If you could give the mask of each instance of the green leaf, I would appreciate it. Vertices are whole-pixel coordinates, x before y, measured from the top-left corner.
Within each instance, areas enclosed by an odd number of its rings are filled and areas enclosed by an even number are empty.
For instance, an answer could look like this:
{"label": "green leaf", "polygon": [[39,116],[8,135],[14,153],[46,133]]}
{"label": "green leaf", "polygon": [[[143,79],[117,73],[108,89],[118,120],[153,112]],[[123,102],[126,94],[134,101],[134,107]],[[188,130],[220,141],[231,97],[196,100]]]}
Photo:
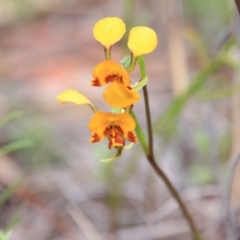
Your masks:
{"label": "green leaf", "polygon": [[10,240],[11,234],[12,236],[12,231],[0,231],[0,240]]}
{"label": "green leaf", "polygon": [[240,93],[240,85],[238,84],[234,84],[234,85],[219,89],[209,90],[204,90],[198,93],[197,96],[200,100],[207,101],[212,100],[216,100],[225,98],[230,97],[236,94]]}
{"label": "green leaf", "polygon": [[127,150],[131,149],[134,145],[134,143],[131,143],[123,147],[123,150]]}
{"label": "green leaf", "polygon": [[109,163],[120,158],[122,153],[123,147],[116,147],[117,151],[115,155],[107,159],[101,159],[100,161],[104,163]]}
{"label": "green leaf", "polygon": [[22,139],[24,140],[19,140],[8,144],[4,146],[1,148],[0,149],[0,156],[2,156],[9,153],[22,149],[22,148],[31,147],[35,144],[34,143],[32,140],[28,139]]}
{"label": "green leaf", "polygon": [[18,118],[22,117],[23,113],[23,111],[19,111],[21,110],[17,111],[16,111],[9,113],[1,118],[0,121],[0,127],[1,127],[7,123],[17,118]]}
{"label": "green leaf", "polygon": [[128,69],[130,65],[131,61],[131,55],[128,55],[124,57],[119,63],[124,66],[125,69]]}
{"label": "green leaf", "polygon": [[101,159],[100,161],[104,163],[109,163],[116,160],[120,158],[122,156],[112,156],[112,157],[105,159]]}
{"label": "green leaf", "polygon": [[146,77],[139,81],[133,85],[131,85],[132,89],[138,91],[142,89],[143,87],[147,85],[148,81],[148,76],[146,76]]}
{"label": "green leaf", "polygon": [[136,128],[135,130],[140,144],[145,154],[147,155],[149,150],[148,151],[148,146],[146,138],[141,126],[135,114],[133,114],[135,113],[131,111],[130,115],[131,113],[131,115],[134,119],[136,124]]}
{"label": "green leaf", "polygon": [[0,197],[0,206],[6,202],[13,194],[21,182],[21,179],[19,179],[5,189],[1,194]]}

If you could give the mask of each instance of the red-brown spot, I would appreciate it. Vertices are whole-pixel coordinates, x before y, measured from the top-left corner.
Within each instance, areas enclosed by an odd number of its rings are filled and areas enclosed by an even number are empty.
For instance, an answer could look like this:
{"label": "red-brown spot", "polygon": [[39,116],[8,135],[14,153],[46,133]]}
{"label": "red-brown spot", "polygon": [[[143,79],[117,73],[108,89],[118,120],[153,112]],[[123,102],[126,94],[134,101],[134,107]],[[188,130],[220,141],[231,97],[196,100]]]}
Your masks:
{"label": "red-brown spot", "polygon": [[105,81],[107,83],[115,81],[115,80],[117,76],[118,75],[113,74],[115,75],[110,75],[106,76]]}
{"label": "red-brown spot", "polygon": [[127,137],[128,140],[134,143],[137,143],[138,141],[138,140],[135,134],[131,131],[129,131]]}
{"label": "red-brown spot", "polygon": [[108,137],[109,142],[108,145],[109,149],[110,149],[117,144],[119,146],[123,146],[125,145],[125,141],[123,136],[123,132],[121,128],[118,126],[110,125],[112,126],[110,126],[105,130],[104,135]]}
{"label": "red-brown spot", "polygon": [[106,83],[111,82],[117,82],[123,84],[123,77],[120,75],[115,74],[113,75],[108,75],[105,79],[105,81]]}
{"label": "red-brown spot", "polygon": [[119,83],[123,84],[123,77],[119,75],[116,77],[116,81]]}
{"label": "red-brown spot", "polygon": [[91,86],[101,86],[100,82],[98,78],[94,78],[91,82]]}
{"label": "red-brown spot", "polygon": [[97,133],[93,133],[91,137],[91,141],[90,139],[91,143],[93,143],[97,142],[101,140],[98,134]]}

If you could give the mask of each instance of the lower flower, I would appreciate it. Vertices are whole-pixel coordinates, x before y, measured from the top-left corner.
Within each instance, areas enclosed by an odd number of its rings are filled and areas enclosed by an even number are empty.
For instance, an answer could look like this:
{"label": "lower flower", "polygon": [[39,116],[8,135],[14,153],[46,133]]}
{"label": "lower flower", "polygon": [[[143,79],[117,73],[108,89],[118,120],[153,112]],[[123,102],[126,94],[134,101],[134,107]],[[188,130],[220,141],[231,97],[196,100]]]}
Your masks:
{"label": "lower flower", "polygon": [[92,135],[90,141],[91,143],[98,142],[102,140],[107,137],[109,142],[108,146],[109,148],[110,149],[114,147],[123,147],[125,144],[125,139],[129,140],[130,142],[137,143],[138,141],[136,136],[134,132],[132,131],[135,129],[136,125],[134,120],[129,114],[125,112],[120,114],[98,111],[91,119],[88,126],[90,131],[92,132]]}

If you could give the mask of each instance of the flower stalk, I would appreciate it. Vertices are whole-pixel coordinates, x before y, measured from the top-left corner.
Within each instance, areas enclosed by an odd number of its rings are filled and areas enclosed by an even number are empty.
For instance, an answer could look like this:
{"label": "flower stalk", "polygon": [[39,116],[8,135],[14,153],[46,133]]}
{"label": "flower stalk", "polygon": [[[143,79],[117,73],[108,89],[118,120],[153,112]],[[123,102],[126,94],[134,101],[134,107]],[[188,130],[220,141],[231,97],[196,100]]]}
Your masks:
{"label": "flower stalk", "polygon": [[107,60],[111,59],[111,47],[109,48],[104,47],[105,60],[106,59]]}
{"label": "flower stalk", "polygon": [[[154,153],[153,144],[153,134],[151,120],[151,116],[149,102],[147,87],[148,86],[144,86],[143,89],[145,108],[148,133],[148,141],[147,152],[146,149],[145,144],[140,146],[144,146],[145,150],[146,157],[153,168],[157,174],[164,182],[171,193],[172,195],[178,203],[181,210],[184,216],[188,222],[190,228],[193,235],[193,239],[196,240],[200,240],[202,239],[200,234],[197,229],[193,220],[189,212],[181,198],[181,197],[170,181],[166,174],[163,171],[158,165],[155,158]],[[139,56],[141,57],[138,57],[138,63],[140,67],[141,80],[142,78],[143,80],[146,76],[145,64],[143,56]],[[137,135],[139,134],[138,129],[136,129],[137,133]],[[139,137],[140,142],[142,138]]]}

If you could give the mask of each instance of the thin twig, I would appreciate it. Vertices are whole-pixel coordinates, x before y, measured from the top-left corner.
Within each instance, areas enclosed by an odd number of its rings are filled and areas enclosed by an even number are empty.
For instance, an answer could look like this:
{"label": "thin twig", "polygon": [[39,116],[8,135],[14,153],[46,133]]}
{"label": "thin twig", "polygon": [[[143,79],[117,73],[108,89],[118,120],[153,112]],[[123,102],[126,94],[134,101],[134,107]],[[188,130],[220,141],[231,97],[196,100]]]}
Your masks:
{"label": "thin twig", "polygon": [[153,136],[152,132],[153,132],[152,130],[151,117],[149,103],[148,93],[147,91],[147,87],[146,85],[143,89],[144,98],[144,102],[145,106],[146,116],[148,132],[148,146],[149,150],[148,155],[150,156],[154,156],[153,143]]}
{"label": "thin twig", "polygon": [[235,0],[236,5],[239,12],[240,15],[240,0]]}
{"label": "thin twig", "polygon": [[[155,158],[154,153],[153,144],[154,146],[153,139],[153,134],[152,129],[151,116],[149,102],[147,89],[146,85],[144,88],[143,86],[144,99],[146,115],[147,124],[148,132],[148,151],[146,155],[147,158],[149,162],[154,169],[157,174],[164,182],[167,186],[169,190],[178,203],[180,208],[181,208],[183,214],[188,222],[193,235],[193,239],[195,240],[199,240],[202,238],[201,237],[190,214],[189,213],[180,196],[168,178],[162,170],[158,165]],[[141,79],[144,79],[146,76],[145,65],[143,57],[142,56],[138,58],[138,60],[140,67],[141,75]]]}
{"label": "thin twig", "polygon": [[172,184],[168,178],[162,170],[157,164],[155,159],[154,156],[149,155],[147,158],[149,161],[149,162],[154,169],[157,174],[164,182],[167,186],[169,190],[175,199],[178,203],[180,208],[181,208],[183,214],[187,220],[191,229],[193,236],[195,240],[200,240],[201,238],[193,220],[186,207],[177,191]]}

